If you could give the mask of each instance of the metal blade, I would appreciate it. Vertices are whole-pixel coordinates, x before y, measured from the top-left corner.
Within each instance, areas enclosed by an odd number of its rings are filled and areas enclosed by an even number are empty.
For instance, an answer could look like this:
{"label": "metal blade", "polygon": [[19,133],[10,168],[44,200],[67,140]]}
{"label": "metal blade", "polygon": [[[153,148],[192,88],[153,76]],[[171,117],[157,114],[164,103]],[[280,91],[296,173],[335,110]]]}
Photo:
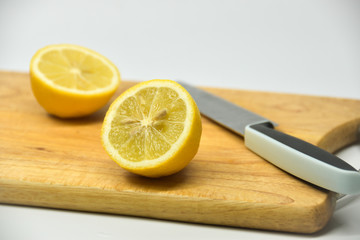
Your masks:
{"label": "metal blade", "polygon": [[224,127],[240,135],[244,136],[245,132],[245,127],[250,124],[263,123],[269,123],[276,127],[277,124],[261,116],[251,112],[241,107],[223,99],[198,88],[194,87],[183,82],[178,82],[188,91],[195,101],[201,113]]}

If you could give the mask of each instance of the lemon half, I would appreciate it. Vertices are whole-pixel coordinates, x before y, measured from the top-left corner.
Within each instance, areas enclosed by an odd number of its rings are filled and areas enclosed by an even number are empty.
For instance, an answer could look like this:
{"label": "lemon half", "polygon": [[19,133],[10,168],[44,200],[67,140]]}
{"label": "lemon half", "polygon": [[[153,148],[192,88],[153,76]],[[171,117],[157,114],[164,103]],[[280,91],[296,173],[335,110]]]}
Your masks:
{"label": "lemon half", "polygon": [[34,95],[41,106],[49,113],[63,118],[78,117],[84,116],[92,113],[98,110],[107,103],[117,89],[121,81],[119,72],[116,66],[108,59],[95,51],[80,46],[68,44],[56,44],[47,46],[37,51],[33,57],[30,64],[30,75],[32,90]]}
{"label": "lemon half", "polygon": [[202,129],[200,113],[194,101],[191,96],[182,86],[175,82],[170,80],[151,80],[136,85],[126,91],[117,98],[111,105],[105,117],[102,128],[102,140],[104,148],[113,160],[125,169],[133,173],[149,177],[157,177],[169,175],[177,172],[184,168],[194,157],[198,151]]}

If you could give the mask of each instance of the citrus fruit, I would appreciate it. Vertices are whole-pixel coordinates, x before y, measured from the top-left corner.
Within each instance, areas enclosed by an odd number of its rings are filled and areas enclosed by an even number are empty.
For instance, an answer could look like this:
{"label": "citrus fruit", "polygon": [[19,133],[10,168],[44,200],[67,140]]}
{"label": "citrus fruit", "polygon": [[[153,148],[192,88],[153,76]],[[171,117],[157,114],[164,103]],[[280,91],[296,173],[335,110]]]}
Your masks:
{"label": "citrus fruit", "polygon": [[30,75],[32,90],[35,97],[41,106],[49,113],[63,118],[78,117],[90,114],[98,110],[106,104],[112,96],[120,84],[120,74],[116,66],[106,58],[98,53],[89,49],[80,46],[68,44],[58,44],[47,46],[37,51],[30,61]]}
{"label": "citrus fruit", "polygon": [[169,175],[177,172],[184,168],[193,158],[198,151],[202,129],[200,113],[194,101],[191,96],[182,86],[175,82],[170,80],[162,80],[156,79],[140,83],[128,89],[113,102],[106,114],[102,128],[102,142],[105,149],[111,158],[119,165],[123,168],[133,173],[149,177],[159,177]]}

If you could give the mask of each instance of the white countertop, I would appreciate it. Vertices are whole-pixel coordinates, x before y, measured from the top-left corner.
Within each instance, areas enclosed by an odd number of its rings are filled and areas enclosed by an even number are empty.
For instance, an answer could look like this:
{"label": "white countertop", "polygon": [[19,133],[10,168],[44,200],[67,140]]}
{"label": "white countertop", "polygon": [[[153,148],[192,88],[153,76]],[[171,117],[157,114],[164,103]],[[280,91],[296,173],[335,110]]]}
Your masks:
{"label": "white countertop", "polygon": [[[28,71],[29,62],[36,50],[46,45],[57,43],[72,43],[90,48],[106,56],[118,66],[123,79],[140,81],[161,78],[187,81],[196,85],[317,95],[360,99],[360,1],[290,1],[192,0],[181,1],[167,0],[148,1],[142,0],[123,1],[69,0],[57,1],[35,0],[31,1],[1,0],[0,5],[0,70]],[[360,196],[349,196],[338,202],[333,218],[321,233],[310,235],[303,235],[175,222],[124,216],[56,210],[6,205],[0,204],[0,240],[35,239],[193,239],[293,239],[313,238],[320,239],[360,239]],[[359,168],[360,144],[357,143],[339,153],[340,157]]]}

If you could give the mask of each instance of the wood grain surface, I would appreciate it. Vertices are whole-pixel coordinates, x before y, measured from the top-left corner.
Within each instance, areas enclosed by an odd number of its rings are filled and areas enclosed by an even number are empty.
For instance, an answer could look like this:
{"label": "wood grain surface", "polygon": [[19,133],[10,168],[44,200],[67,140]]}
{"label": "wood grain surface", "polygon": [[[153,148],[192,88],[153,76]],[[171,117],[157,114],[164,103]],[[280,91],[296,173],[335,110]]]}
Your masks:
{"label": "wood grain surface", "polygon": [[[320,189],[289,175],[246,149],[242,138],[224,129],[203,117],[203,133],[198,154],[184,170],[172,176],[156,179],[150,179],[134,175],[122,169],[108,157],[101,145],[100,136],[101,125],[108,105],[98,112],[88,117],[78,119],[64,120],[48,115],[40,106],[32,95],[28,73],[0,72],[0,202],[4,203],[119,214],[200,223],[282,231],[308,233],[316,232],[324,227],[332,215],[335,203],[335,198],[333,193]],[[355,100],[262,92],[209,88],[205,89],[279,123],[278,129],[317,145],[332,152],[356,140],[356,131],[360,124],[360,100]],[[123,82],[112,100],[127,88],[136,82]]]}

